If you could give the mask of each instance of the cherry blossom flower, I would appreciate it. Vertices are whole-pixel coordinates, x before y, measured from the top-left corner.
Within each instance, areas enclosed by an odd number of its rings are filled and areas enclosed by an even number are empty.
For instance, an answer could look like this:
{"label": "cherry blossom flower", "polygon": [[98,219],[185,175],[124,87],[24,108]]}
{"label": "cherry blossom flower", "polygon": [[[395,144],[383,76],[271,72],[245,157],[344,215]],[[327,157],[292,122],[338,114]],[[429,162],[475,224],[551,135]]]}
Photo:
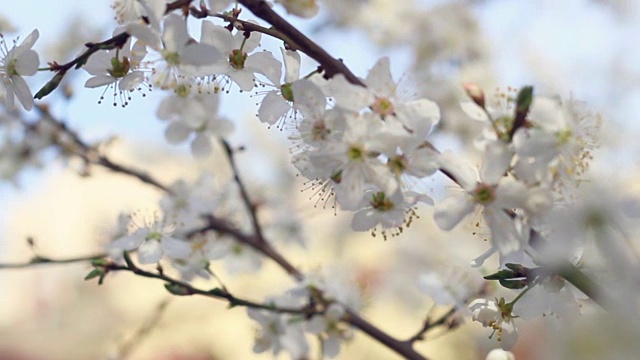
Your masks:
{"label": "cherry blossom flower", "polygon": [[365,200],[369,195],[370,197],[365,206],[356,212],[352,220],[352,228],[356,231],[366,231],[375,228],[379,223],[382,228],[383,236],[386,237],[385,229],[394,229],[398,232],[391,235],[397,235],[403,232],[404,227],[409,227],[416,216],[416,210],[415,206],[417,202],[423,202],[433,204],[433,202],[428,196],[419,194],[412,192],[403,192],[398,188],[391,196],[387,196],[384,192],[380,191],[376,192],[372,191],[365,193]]}
{"label": "cherry blossom flower", "polygon": [[161,119],[173,119],[165,131],[166,138],[169,142],[175,144],[180,143],[188,139],[193,134],[195,135],[191,142],[191,150],[194,156],[201,158],[209,156],[212,151],[211,138],[222,137],[230,134],[233,129],[233,124],[228,120],[217,117],[219,99],[219,95],[214,93],[210,94],[199,94],[190,96],[181,92],[168,97],[163,101],[158,110],[158,117]]}
{"label": "cherry blossom flower", "polygon": [[330,304],[322,315],[315,315],[306,325],[306,330],[312,334],[316,334],[321,336],[322,346],[322,354],[330,358],[336,357],[340,351],[340,344],[344,341],[353,338],[353,330],[347,325],[341,321],[345,313],[344,307],[337,303]]}
{"label": "cherry blossom flower", "polygon": [[459,160],[450,153],[442,153],[440,159],[442,168],[452,175],[465,191],[450,197],[437,204],[434,213],[434,219],[440,228],[444,230],[450,230],[475,209],[481,207],[483,216],[491,230],[492,247],[504,255],[520,250],[528,238],[529,231],[520,217],[511,217],[504,210],[526,207],[529,192],[526,185],[510,177],[504,175],[510,164],[513,153],[504,142],[494,142],[486,148],[479,179],[475,170],[468,164]]}
{"label": "cherry blossom flower", "polygon": [[230,78],[243,91],[250,91],[255,85],[254,78],[256,73],[263,75],[274,84],[280,81],[282,65],[270,52],[265,51],[252,53],[259,45],[261,34],[253,32],[246,38],[243,31],[238,31],[233,36],[228,29],[203,20],[201,42],[212,46],[218,50],[224,57],[214,64],[203,69],[201,75],[218,74]]}
{"label": "cherry blossom flower", "polygon": [[138,224],[135,219],[131,219],[130,227],[131,229],[129,233],[115,240],[107,246],[110,253],[117,257],[121,256],[123,251],[128,251],[137,250],[138,258],[141,264],[149,264],[159,262],[163,255],[173,258],[186,258],[191,253],[191,249],[188,243],[172,236],[175,228],[172,224],[161,221],[156,216],[152,219],[143,219],[144,224]]}
{"label": "cherry blossom flower", "polygon": [[[293,95],[294,91],[292,85],[297,80],[300,78],[300,56],[297,52],[281,48],[285,68],[284,83],[277,82],[272,84],[276,87],[267,93],[261,103],[258,112],[258,117],[261,121],[272,125],[276,124],[290,113],[293,107],[293,103],[294,99]],[[295,92],[301,93],[299,90]]]}
{"label": "cherry blossom flower", "polygon": [[529,126],[518,130],[514,136],[513,142],[517,153],[521,159],[515,166],[521,177],[526,178],[531,182],[555,183],[557,190],[565,191],[570,184],[574,189],[589,166],[589,162],[592,158],[592,152],[597,146],[597,135],[601,121],[600,117],[585,110],[584,104],[574,100],[562,101],[561,99],[537,96],[533,100],[528,118]]}
{"label": "cherry blossom flower", "polygon": [[500,346],[505,350],[511,349],[517,341],[518,336],[518,332],[513,319],[517,317],[512,314],[512,304],[506,302],[502,297],[500,300],[492,301],[485,299],[476,299],[469,305],[469,309],[472,313],[473,320],[479,322],[485,327],[491,327],[494,331],[490,337],[497,335],[496,340],[500,342]]}
{"label": "cherry blossom flower", "polygon": [[[281,314],[271,311],[249,308],[247,311],[250,318],[258,322],[260,327],[256,333],[255,344],[253,350],[256,353],[262,353],[270,349],[275,356],[283,350],[288,351],[293,359],[297,359],[301,358],[308,353],[309,347],[303,331],[303,321],[298,321],[289,314]],[[269,299],[268,302],[272,303],[276,306],[299,306],[298,302],[287,296]]]}
{"label": "cherry blossom flower", "polygon": [[130,99],[130,93],[135,90],[140,90],[139,85],[146,81],[146,77],[144,72],[140,70],[142,61],[147,53],[146,46],[140,41],[136,41],[131,49],[131,37],[125,43],[121,49],[100,51],[92,55],[83,68],[93,76],[85,82],[85,87],[92,88],[106,86],[114,84],[114,107],[118,98],[120,100],[124,108]]}
{"label": "cherry blossom flower", "polygon": [[32,76],[37,72],[39,64],[39,56],[32,48],[39,36],[39,32],[36,28],[26,37],[20,45],[15,45],[8,51],[3,37],[0,46],[0,50],[2,57],[0,60],[0,96],[4,97],[6,105],[9,109],[15,109],[15,104],[14,96],[18,98],[25,110],[31,110],[34,104],[31,92],[26,82],[22,76]]}

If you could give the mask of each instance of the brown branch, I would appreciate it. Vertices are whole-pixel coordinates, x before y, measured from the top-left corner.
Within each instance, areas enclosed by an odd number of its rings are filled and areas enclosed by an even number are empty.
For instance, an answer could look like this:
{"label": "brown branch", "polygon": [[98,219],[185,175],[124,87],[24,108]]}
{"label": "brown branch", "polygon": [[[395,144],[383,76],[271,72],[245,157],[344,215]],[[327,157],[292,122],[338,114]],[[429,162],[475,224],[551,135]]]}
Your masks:
{"label": "brown branch", "polygon": [[127,265],[120,265],[113,262],[96,266],[96,268],[102,268],[105,272],[105,276],[108,272],[117,271],[122,271],[131,272],[139,276],[165,281],[169,285],[164,285],[170,293],[180,296],[184,296],[199,295],[212,298],[226,300],[231,307],[240,306],[266,310],[279,313],[298,314],[308,316],[323,313],[312,307],[297,308],[287,307],[279,307],[272,304],[264,304],[241,298],[236,297],[226,290],[218,288],[207,290],[197,288],[186,282],[175,279],[162,273],[156,273],[144,270],[136,266],[130,258],[128,253],[124,252],[124,258]]}
{"label": "brown branch", "polygon": [[241,197],[249,213],[254,231],[255,235],[255,240],[260,243],[267,243],[263,235],[262,228],[259,222],[257,214],[257,205],[252,202],[248,194],[246,186],[239,176],[239,172],[235,160],[235,154],[233,149],[232,149],[227,141],[223,140],[221,142],[223,146],[233,174],[234,180],[238,186]]}

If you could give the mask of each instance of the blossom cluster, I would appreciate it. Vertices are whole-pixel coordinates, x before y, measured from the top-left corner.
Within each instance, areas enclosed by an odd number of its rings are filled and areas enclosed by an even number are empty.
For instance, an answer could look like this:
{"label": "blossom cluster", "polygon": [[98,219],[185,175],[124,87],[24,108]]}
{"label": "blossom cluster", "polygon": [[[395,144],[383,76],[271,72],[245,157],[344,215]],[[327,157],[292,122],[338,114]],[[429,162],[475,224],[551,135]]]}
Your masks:
{"label": "blossom cluster", "polygon": [[[431,140],[441,118],[440,107],[425,97],[406,98],[391,73],[390,59],[380,58],[364,78],[354,81],[341,73],[326,79],[321,69],[302,75],[301,52],[284,45],[276,55],[260,48],[262,33],[248,29],[258,24],[239,20],[237,8],[219,15],[230,24],[226,26],[202,19],[198,41],[189,32],[187,17],[167,10],[166,0],[116,0],[113,6],[120,27],[113,32],[113,39],[123,40],[113,47],[94,50],[81,66],[90,76],[84,87],[112,89],[114,105],[127,106],[133,93],[158,88],[166,94],[155,114],[166,123],[165,139],[172,144],[189,141],[193,155],[203,159],[215,153],[219,142],[233,133],[236,124],[219,114],[220,98],[230,91],[251,92],[260,86],[263,90],[256,117],[263,123],[289,131],[292,164],[321,204],[352,213],[351,229],[382,234],[384,239],[401,234],[418,216],[419,204],[433,205],[433,220],[441,230],[449,231],[476,214],[489,235],[489,248],[470,263],[479,268],[493,255],[499,255],[499,270],[491,279],[519,292],[514,300],[469,299],[469,289],[442,282],[426,269],[418,286],[439,305],[467,306],[472,319],[491,329],[506,351],[517,342],[516,318],[578,313],[582,296],[564,280],[538,268],[566,261],[577,267],[584,266],[584,258],[597,250],[612,258],[626,258],[620,246],[602,246],[603,239],[620,239],[624,222],[638,215],[637,206],[604,191],[581,187],[596,145],[601,120],[577,100],[534,94],[532,88],[512,89],[489,96],[474,83],[464,86],[469,99],[459,106],[479,130],[471,143],[480,164],[472,164],[453,150],[437,151]],[[263,260],[259,245],[272,247],[271,241],[242,237],[256,230],[256,215],[248,213],[241,184],[223,181],[223,186],[209,173],[194,182],[178,181],[167,190],[157,213],[119,218],[118,233],[106,248],[116,262],[134,252],[140,264],[170,264],[184,281],[213,277],[211,262],[222,260],[230,273],[259,271]],[[345,320],[349,312],[357,310],[359,295],[348,292],[349,287],[319,276],[305,275],[296,287],[265,301],[275,309],[249,308],[248,315],[259,323],[254,351],[289,352],[293,358],[305,357],[309,350],[307,334],[319,336],[325,356],[338,356],[341,343],[350,339],[353,332]],[[34,107],[33,95],[23,77],[36,74],[40,58],[32,48],[40,33],[36,30],[9,49],[3,41],[0,63],[1,95],[8,109],[14,110],[16,97],[26,111]],[[38,123],[17,147],[11,137],[0,150],[0,176],[10,180],[26,164],[35,163],[36,154],[54,143],[64,148],[58,130]],[[416,184],[423,182],[438,171],[454,183],[453,194],[437,202]],[[288,233],[287,237],[303,244],[296,218],[284,215],[264,228]],[[315,1],[280,0],[290,14],[312,17],[319,11]],[[206,14],[228,10],[235,1],[211,0],[200,8]],[[495,351],[492,358],[512,358],[511,353]],[[274,208],[287,206],[271,198],[267,204]],[[52,63],[50,70],[59,71],[60,65]]]}

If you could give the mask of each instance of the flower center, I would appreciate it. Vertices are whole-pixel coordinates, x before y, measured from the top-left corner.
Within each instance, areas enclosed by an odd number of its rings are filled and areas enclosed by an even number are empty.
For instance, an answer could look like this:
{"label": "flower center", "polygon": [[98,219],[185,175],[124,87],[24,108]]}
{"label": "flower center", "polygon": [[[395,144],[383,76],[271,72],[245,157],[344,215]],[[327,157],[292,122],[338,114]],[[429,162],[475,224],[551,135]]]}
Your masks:
{"label": "flower center", "polygon": [[377,97],[375,101],[371,107],[372,110],[377,113],[383,117],[394,114],[394,106],[390,99],[381,97]]}
{"label": "flower center", "polygon": [[480,204],[485,205],[492,203],[495,199],[495,187],[491,185],[479,183],[473,191],[473,196],[475,201]]}
{"label": "flower center", "polygon": [[111,58],[111,64],[112,68],[107,70],[110,75],[115,78],[121,78],[128,74],[130,69],[130,63],[128,57],[123,57],[123,60],[121,61],[116,57]]}
{"label": "flower center", "polygon": [[292,86],[291,82],[286,84],[281,85],[281,96],[286,100],[292,102],[294,101],[294,98]]}
{"label": "flower center", "polygon": [[245,65],[245,60],[246,60],[248,56],[245,52],[244,54],[240,49],[234,49],[229,56],[228,60],[229,60],[231,66],[235,69],[239,70],[244,69]]}

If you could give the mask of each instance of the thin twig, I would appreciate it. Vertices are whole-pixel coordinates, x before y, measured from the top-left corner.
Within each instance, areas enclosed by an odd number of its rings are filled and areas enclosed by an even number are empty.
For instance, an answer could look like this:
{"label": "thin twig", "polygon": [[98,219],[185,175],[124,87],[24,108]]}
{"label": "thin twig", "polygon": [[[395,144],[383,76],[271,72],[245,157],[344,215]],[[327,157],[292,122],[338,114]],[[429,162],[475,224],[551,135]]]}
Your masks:
{"label": "thin twig", "polygon": [[89,255],[68,258],[62,259],[54,259],[46,257],[38,256],[33,257],[32,259],[26,262],[12,263],[0,263],[0,270],[5,269],[22,269],[38,265],[51,264],[65,264],[81,262],[87,262],[107,257],[108,255],[104,253],[99,254]]}
{"label": "thin twig", "polygon": [[[73,151],[78,156],[88,163],[102,166],[114,172],[131,176],[138,179],[143,182],[151,185],[167,193],[171,194],[172,192],[169,188],[147,173],[140,170],[125,166],[114,162],[106,156],[100,153],[81,139],[77,133],[71,129],[63,122],[53,117],[49,111],[47,106],[43,105],[36,105],[36,109],[43,115],[43,119],[55,126],[57,130],[69,136],[74,146]],[[63,146],[66,144],[59,144],[58,145]]]}
{"label": "thin twig", "polygon": [[108,272],[115,271],[122,271],[131,272],[140,276],[164,281],[171,286],[166,286],[169,291],[175,295],[184,296],[199,295],[207,297],[226,300],[231,307],[240,306],[266,310],[279,313],[300,314],[306,316],[323,313],[312,307],[297,308],[291,307],[280,307],[273,304],[264,304],[236,297],[224,289],[216,288],[208,290],[197,288],[186,282],[178,280],[168,276],[163,273],[156,273],[144,270],[136,266],[125,252],[125,257],[126,265],[111,263],[104,265],[104,269]]}
{"label": "thin twig", "polygon": [[264,240],[262,229],[257,216],[257,207],[251,200],[248,194],[247,189],[243,181],[241,180],[235,159],[235,154],[233,149],[232,149],[227,141],[221,140],[222,144],[225,150],[225,153],[227,157],[234,177],[234,180],[238,186],[242,199],[249,213],[254,231],[255,235],[255,240],[261,243],[266,243],[265,238]]}
{"label": "thin twig", "polygon": [[158,325],[163,316],[166,312],[167,307],[173,298],[168,298],[158,304],[149,318],[145,320],[143,324],[138,329],[133,336],[119,346],[118,353],[118,359],[124,359],[134,351],[136,347],[139,347],[143,340],[149,336],[150,334]]}

